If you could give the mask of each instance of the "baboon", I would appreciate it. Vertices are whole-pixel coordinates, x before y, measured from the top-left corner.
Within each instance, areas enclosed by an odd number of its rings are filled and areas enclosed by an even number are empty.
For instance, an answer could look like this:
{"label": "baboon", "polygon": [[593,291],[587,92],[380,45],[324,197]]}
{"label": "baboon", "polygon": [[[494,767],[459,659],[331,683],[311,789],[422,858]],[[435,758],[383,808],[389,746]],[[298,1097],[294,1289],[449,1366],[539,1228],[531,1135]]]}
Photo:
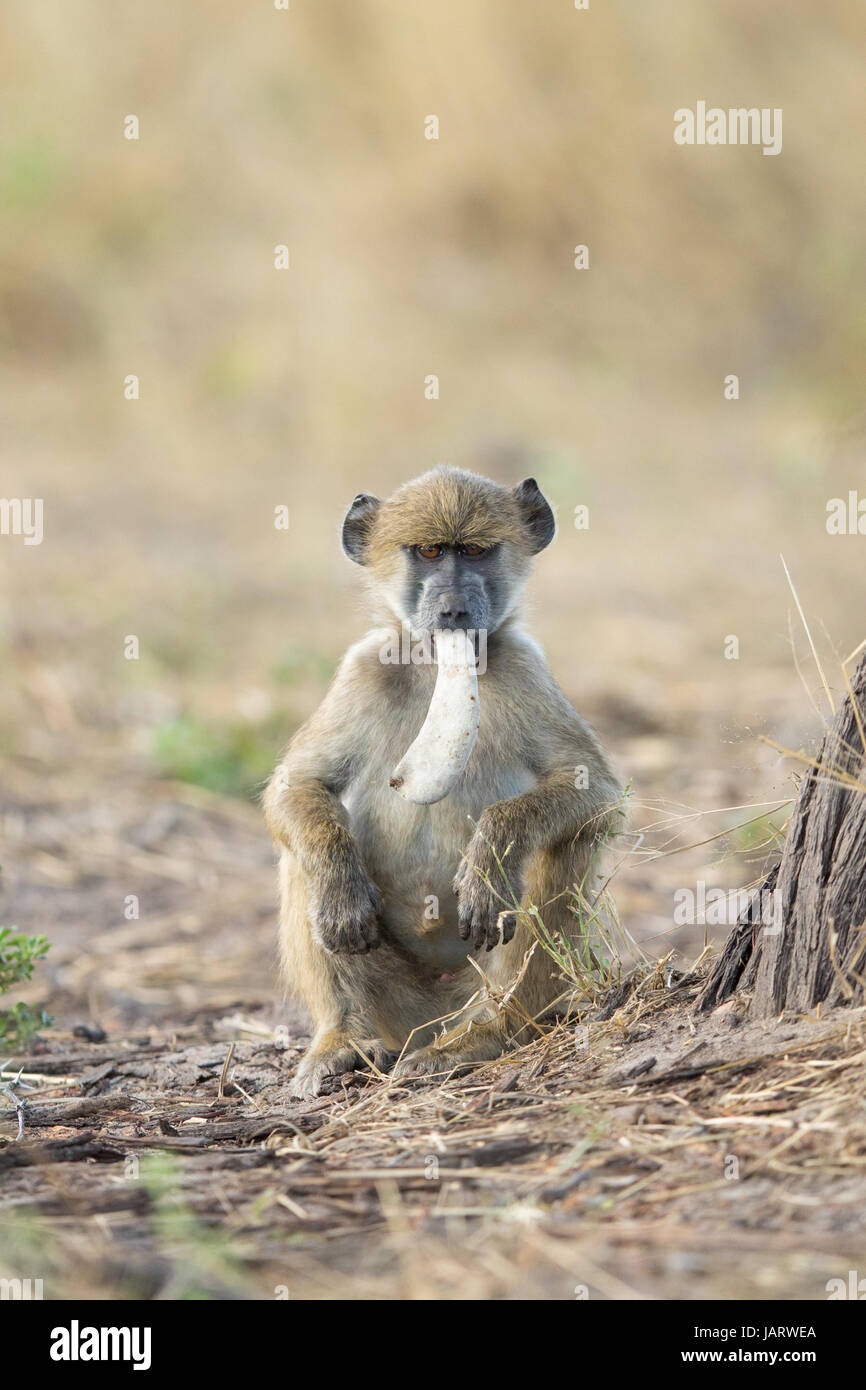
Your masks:
{"label": "baboon", "polygon": [[[365,493],[355,497],[342,526],[342,548],[367,576],[376,625],[345,654],[320,707],[294,736],[265,793],[265,816],[281,855],[281,957],[287,983],[313,1013],[314,1036],[295,1078],[296,1095],[318,1095],[325,1078],[370,1061],[384,1071],[401,1052],[395,1075],[441,1072],[499,1055],[518,1031],[528,1041],[526,1018],[540,1018],[564,991],[557,965],[537,941],[526,905],[535,904],[548,930],[573,940],[580,928],[574,901],[589,890],[597,846],[616,828],[623,794],[598,738],[557,687],[540,647],[518,624],[517,611],[533,557],[551,542],[555,529],[553,513],[533,478],[510,489],[467,471],[442,466],[403,486],[385,502]],[[479,679],[480,717],[475,745],[450,794],[433,804],[411,804],[394,789],[393,769],[424,723],[437,676],[436,661],[393,659],[395,634],[435,648],[435,632],[455,629],[486,635],[486,669]],[[519,978],[512,1009],[499,1007],[494,998]],[[481,951],[490,994],[467,958]],[[446,1032],[440,1023],[475,996]]]}

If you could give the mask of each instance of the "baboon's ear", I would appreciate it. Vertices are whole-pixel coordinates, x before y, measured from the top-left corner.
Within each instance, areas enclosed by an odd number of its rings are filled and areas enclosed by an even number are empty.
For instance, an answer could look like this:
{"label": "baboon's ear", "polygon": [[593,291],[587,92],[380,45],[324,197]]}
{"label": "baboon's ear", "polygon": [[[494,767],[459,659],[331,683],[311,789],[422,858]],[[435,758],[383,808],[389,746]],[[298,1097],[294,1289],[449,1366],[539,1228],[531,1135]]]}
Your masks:
{"label": "baboon's ear", "polygon": [[526,478],[513,490],[513,494],[521,510],[532,548],[531,553],[536,554],[545,548],[553,539],[555,532],[555,519],[551,508],[539,488],[534,478]]}
{"label": "baboon's ear", "polygon": [[355,498],[346,515],[342,530],[342,544],[345,554],[354,562],[362,565],[366,563],[365,553],[371,527],[381,501],[374,496],[367,494],[359,494]]}

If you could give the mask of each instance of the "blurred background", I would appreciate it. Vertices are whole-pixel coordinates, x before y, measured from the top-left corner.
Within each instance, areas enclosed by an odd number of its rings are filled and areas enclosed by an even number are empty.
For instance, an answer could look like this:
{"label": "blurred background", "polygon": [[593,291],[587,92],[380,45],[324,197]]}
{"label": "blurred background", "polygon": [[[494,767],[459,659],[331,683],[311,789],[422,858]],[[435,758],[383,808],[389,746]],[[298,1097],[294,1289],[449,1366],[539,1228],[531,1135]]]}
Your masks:
{"label": "blurred background", "polygon": [[[338,550],[339,521],[356,491],[383,493],[439,461],[476,469],[511,484],[533,473],[558,512],[559,539],[538,561],[529,612],[562,687],[600,732],[633,788],[635,840],[616,882],[622,918],[654,950],[689,951],[704,938],[671,936],[674,886],[750,883],[774,843],[796,766],[759,740],[813,747],[827,707],[779,557],[784,554],[834,691],[844,690],[839,661],[863,638],[863,537],[826,534],[826,501],[863,486],[865,305],[862,8],[855,0],[770,5],[611,0],[577,12],[569,0],[292,0],[288,13],[268,4],[7,0],[0,23],[3,118],[0,124],[0,341],[4,496],[44,498],[44,543],[0,536],[0,923],[53,940],[33,995],[65,1022],[156,1023],[240,1003],[278,1012],[272,975],[273,857],[254,799],[287,737],[319,700],[341,651],[363,628],[356,572]],[[783,152],[675,145],[672,113],[696,104],[783,108]],[[126,116],[138,116],[140,139],[123,138]],[[729,373],[739,375],[739,400],[723,397]],[[577,244],[589,247],[589,268],[573,268]],[[289,530],[274,528],[276,507],[290,508]],[[276,246],[288,246],[290,269],[275,269]],[[576,506],[589,508],[589,529],[574,529]],[[439,117],[439,140],[425,139],[427,116]],[[140,379],[139,399],[124,398],[128,375]]]}

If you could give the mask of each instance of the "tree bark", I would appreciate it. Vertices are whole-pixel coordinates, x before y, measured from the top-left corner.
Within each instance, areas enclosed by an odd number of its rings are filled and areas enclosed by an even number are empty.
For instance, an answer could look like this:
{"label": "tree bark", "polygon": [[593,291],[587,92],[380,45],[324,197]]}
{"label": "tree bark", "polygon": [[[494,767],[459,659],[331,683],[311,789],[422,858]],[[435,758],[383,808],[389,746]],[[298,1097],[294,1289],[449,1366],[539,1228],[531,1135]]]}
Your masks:
{"label": "tree bark", "polygon": [[803,779],[781,860],[760,887],[775,891],[775,918],[763,923],[757,897],[735,927],[697,1002],[702,1012],[715,1007],[734,992],[751,991],[750,1014],[755,1017],[811,1011],[820,1003],[863,1003],[866,996],[866,752],[866,657],[862,658],[852,682],[854,701],[847,697],[823,739],[818,757]]}

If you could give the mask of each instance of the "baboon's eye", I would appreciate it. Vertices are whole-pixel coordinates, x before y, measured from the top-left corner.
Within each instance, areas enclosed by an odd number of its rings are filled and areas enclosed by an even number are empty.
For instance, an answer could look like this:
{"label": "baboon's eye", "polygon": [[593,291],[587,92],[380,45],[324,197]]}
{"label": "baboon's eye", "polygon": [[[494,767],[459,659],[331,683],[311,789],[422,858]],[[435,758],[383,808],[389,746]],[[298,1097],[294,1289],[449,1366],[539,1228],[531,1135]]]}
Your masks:
{"label": "baboon's eye", "polygon": [[486,552],[488,548],[475,544],[465,544],[460,548],[463,555],[474,559],[483,556]]}
{"label": "baboon's eye", "polygon": [[435,560],[441,557],[444,550],[444,546],[440,544],[433,544],[429,545],[422,545],[417,547],[417,552],[424,560]]}

